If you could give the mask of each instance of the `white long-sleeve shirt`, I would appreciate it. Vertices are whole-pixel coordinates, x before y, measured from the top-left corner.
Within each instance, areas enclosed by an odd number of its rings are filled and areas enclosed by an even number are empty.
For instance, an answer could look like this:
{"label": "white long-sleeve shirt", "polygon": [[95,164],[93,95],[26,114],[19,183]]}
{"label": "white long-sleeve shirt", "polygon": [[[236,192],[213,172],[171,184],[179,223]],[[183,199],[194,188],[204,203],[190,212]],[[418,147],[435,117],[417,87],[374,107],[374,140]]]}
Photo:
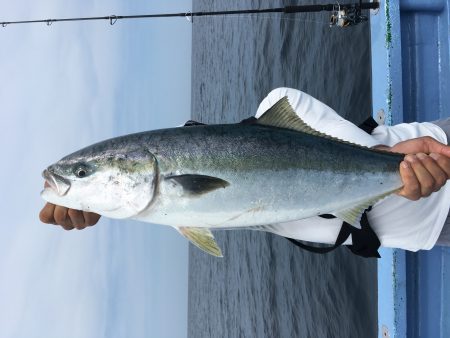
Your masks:
{"label": "white long-sleeve shirt", "polygon": [[[435,245],[449,212],[450,204],[450,186],[448,182],[440,191],[417,201],[412,201],[394,194],[375,204],[371,211],[367,213],[369,223],[378,236],[382,246],[415,251],[422,249],[430,249]],[[442,129],[431,123],[419,123],[401,124],[394,126],[378,126],[370,135],[340,116],[331,108],[307,94],[297,90],[288,88],[279,88],[272,91],[261,103],[256,114],[257,118],[281,98],[287,96],[295,112],[308,124],[313,128],[329,135],[348,141],[370,147],[381,144],[391,146],[405,140],[423,136],[430,136],[443,143],[447,143],[446,136]],[[334,244],[343,222],[338,219],[326,219],[319,217],[314,217],[306,219],[272,225],[268,231],[287,237],[312,242]],[[343,244],[351,244],[351,237]]]}

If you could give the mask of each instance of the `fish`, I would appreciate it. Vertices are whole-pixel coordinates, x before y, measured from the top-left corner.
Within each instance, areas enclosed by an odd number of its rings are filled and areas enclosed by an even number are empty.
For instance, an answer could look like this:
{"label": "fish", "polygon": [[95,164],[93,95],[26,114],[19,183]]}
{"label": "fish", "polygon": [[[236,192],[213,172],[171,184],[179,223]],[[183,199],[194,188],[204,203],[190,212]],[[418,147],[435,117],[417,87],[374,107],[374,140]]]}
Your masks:
{"label": "fish", "polygon": [[110,218],[135,220],[171,226],[195,245],[211,255],[222,257],[222,252],[211,230],[230,229],[263,229],[273,224],[298,220],[325,214],[331,214],[358,228],[362,213],[371,205],[402,188],[399,166],[405,155],[370,148],[344,141],[322,133],[310,127],[293,110],[287,97],[283,97],[259,118],[247,119],[243,123],[208,125],[191,123],[187,126],[142,132],[113,138],[88,146],[65,157],[45,169],[42,174],[46,182],[41,196],[48,202],[71,208],[97,213]]}

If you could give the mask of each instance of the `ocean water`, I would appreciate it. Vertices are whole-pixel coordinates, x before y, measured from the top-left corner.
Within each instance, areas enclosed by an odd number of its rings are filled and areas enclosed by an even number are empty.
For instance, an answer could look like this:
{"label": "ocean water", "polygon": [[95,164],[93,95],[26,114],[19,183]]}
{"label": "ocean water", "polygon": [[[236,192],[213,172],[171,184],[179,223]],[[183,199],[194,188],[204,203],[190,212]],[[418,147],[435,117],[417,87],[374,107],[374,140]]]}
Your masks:
{"label": "ocean water", "polygon": [[[214,234],[225,255],[223,259],[208,256],[194,247],[190,247],[189,268],[188,335],[192,338],[215,337],[377,337],[377,283],[376,260],[356,257],[344,247],[326,256],[302,251],[283,238],[261,232],[245,231],[218,231]],[[233,123],[254,114],[260,102],[271,89],[281,86],[297,88],[309,93],[332,107],[347,119],[359,123],[371,114],[370,37],[368,24],[346,29],[329,28],[327,13],[283,16],[275,14],[206,18],[195,18],[193,23],[192,86],[192,119],[207,123]],[[283,1],[193,0],[193,10],[221,10],[239,8],[261,8],[303,3],[298,1]]]}

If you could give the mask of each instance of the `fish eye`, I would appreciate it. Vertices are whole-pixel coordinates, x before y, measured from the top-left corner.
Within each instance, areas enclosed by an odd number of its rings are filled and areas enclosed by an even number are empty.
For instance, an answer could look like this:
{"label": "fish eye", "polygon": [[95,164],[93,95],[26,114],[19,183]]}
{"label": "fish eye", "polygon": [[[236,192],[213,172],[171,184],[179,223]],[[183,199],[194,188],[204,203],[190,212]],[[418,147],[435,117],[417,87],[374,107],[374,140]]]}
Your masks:
{"label": "fish eye", "polygon": [[86,166],[85,165],[81,165],[75,168],[74,173],[78,178],[83,178],[87,176],[88,175],[88,171]]}
{"label": "fish eye", "polygon": [[86,171],[83,169],[78,169],[77,174],[77,176],[81,178],[86,176]]}

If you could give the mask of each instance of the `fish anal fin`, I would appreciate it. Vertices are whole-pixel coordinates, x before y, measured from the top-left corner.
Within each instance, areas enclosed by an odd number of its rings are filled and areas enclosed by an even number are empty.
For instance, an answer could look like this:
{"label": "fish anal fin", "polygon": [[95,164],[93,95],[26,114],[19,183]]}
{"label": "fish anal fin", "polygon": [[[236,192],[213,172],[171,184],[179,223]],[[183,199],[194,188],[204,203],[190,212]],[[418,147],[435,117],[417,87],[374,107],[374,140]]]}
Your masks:
{"label": "fish anal fin", "polygon": [[184,174],[182,175],[175,175],[167,176],[164,180],[171,180],[182,187],[184,192],[193,195],[201,195],[221,188],[225,188],[230,185],[228,182],[222,179],[215,177],[203,175],[189,174]]}
{"label": "fish anal fin", "polygon": [[338,212],[333,213],[336,217],[355,227],[359,229],[361,228],[360,223],[361,218],[362,214],[366,208],[364,206],[360,206],[358,205],[357,207],[338,211]]}
{"label": "fish anal fin", "polygon": [[178,227],[177,230],[186,238],[193,244],[205,252],[211,255],[218,257],[223,257],[222,252],[220,248],[215,240],[214,236],[211,231],[207,228],[182,227]]}
{"label": "fish anal fin", "polygon": [[398,190],[399,189],[395,189],[395,190],[372,197],[372,198],[362,202],[359,204],[353,207],[330,213],[335,216],[353,226],[359,229],[361,228],[360,223],[361,217],[364,211],[374,204]]}

